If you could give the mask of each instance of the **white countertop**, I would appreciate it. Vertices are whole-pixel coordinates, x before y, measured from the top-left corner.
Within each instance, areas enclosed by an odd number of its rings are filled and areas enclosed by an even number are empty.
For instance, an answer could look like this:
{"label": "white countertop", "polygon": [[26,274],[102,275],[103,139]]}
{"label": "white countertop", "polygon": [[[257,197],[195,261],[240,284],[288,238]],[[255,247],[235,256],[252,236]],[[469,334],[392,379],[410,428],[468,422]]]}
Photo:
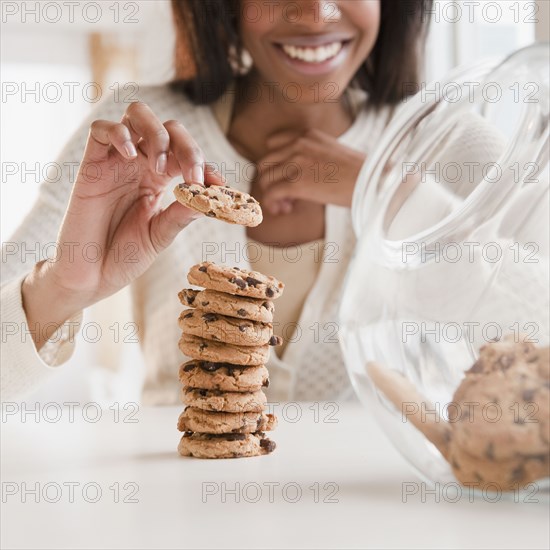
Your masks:
{"label": "white countertop", "polygon": [[[548,500],[537,503],[449,501],[427,494],[423,502],[420,492],[403,503],[402,482],[420,483],[369,416],[358,405],[341,407],[332,417],[333,423],[321,422],[333,410],[320,405],[318,422],[309,404],[301,404],[301,420],[292,423],[283,419],[272,437],[279,447],[272,455],[256,458],[210,461],[178,457],[176,448],[180,435],[174,427],[181,408],[141,408],[134,417],[137,423],[121,422],[132,410],[121,410],[119,422],[114,421],[115,410],[104,410],[98,423],[84,421],[82,409],[75,409],[72,423],[68,410],[62,411],[61,420],[50,423],[29,413],[23,423],[20,412],[2,418],[2,479],[1,548],[440,548],[548,548],[550,527]],[[285,416],[291,420],[298,409],[289,407]],[[41,410],[55,419],[56,407]],[[94,417],[95,407],[86,409],[90,419]],[[96,503],[85,501],[96,499],[98,486],[102,492]],[[29,491],[40,490],[36,496]]]}

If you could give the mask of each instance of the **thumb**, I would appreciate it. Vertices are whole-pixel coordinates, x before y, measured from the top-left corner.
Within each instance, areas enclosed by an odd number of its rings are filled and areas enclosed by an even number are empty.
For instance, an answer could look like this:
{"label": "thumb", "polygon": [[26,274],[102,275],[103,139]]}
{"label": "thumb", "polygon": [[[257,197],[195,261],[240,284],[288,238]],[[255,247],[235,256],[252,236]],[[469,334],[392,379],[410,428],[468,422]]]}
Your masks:
{"label": "thumb", "polygon": [[203,216],[203,214],[190,209],[175,200],[166,208],[158,212],[151,218],[150,227],[150,236],[151,242],[156,252],[159,253],[170,245],[181,230],[187,226],[193,221]]}

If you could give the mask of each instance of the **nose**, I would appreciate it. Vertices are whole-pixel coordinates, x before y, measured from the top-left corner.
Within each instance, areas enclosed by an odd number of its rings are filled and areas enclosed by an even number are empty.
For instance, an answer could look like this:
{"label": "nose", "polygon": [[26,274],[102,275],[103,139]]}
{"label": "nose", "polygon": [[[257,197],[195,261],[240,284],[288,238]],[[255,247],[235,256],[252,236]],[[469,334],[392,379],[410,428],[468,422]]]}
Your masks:
{"label": "nose", "polygon": [[299,24],[312,28],[317,28],[322,29],[328,24],[340,21],[342,14],[337,1],[333,0],[300,0],[288,3],[284,10],[284,14],[288,22]]}

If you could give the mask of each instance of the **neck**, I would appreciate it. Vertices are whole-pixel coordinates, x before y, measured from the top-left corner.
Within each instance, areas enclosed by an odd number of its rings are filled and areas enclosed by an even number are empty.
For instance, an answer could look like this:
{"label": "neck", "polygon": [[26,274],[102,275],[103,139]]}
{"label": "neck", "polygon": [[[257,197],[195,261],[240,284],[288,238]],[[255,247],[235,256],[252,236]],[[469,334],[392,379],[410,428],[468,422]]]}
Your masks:
{"label": "neck", "polygon": [[298,136],[308,129],[316,129],[334,137],[340,136],[352,125],[353,119],[344,94],[333,100],[317,100],[310,103],[293,102],[297,89],[289,86],[285,95],[279,86],[265,82],[255,75],[250,75],[238,82],[236,97],[228,137],[241,154],[256,162],[268,152],[266,141],[273,134],[284,131]]}

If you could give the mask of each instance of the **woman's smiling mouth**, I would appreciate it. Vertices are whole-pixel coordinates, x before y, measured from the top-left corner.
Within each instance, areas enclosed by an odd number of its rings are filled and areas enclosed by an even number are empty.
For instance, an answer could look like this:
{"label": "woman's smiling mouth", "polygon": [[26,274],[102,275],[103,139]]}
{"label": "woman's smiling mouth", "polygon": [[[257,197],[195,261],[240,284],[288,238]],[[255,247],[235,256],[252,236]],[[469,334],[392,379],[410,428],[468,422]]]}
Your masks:
{"label": "woman's smiling mouth", "polygon": [[283,41],[274,43],[275,48],[282,59],[295,70],[304,74],[321,74],[329,72],[335,69],[345,58],[348,46],[352,40],[347,37],[324,35],[301,37],[290,37]]}
{"label": "woman's smiling mouth", "polygon": [[298,59],[310,63],[321,63],[336,56],[341,50],[343,46],[343,42],[335,42],[328,44],[315,47],[300,47],[292,45],[281,45],[282,50],[292,59]]}

